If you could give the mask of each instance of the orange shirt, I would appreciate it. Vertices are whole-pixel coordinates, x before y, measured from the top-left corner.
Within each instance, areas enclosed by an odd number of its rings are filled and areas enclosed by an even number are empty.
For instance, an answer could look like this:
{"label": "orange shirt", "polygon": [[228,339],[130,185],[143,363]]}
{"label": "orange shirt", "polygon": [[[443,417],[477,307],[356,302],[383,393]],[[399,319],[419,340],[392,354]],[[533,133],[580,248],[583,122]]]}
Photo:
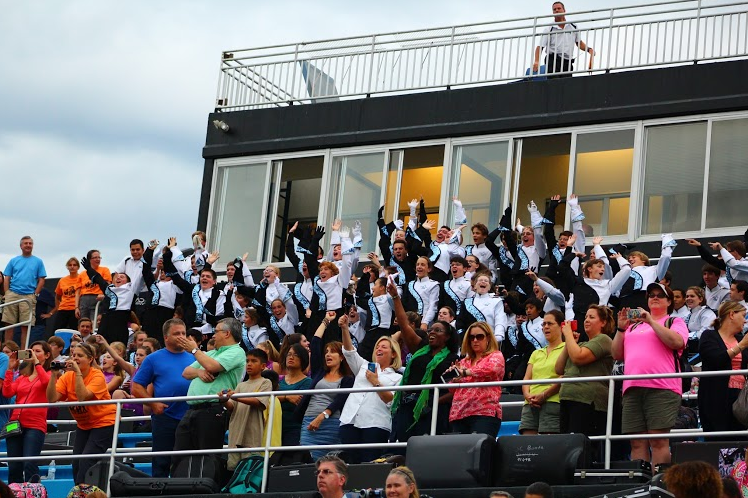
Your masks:
{"label": "orange shirt", "polygon": [[[82,288],[81,289],[81,295],[101,295],[104,293],[99,286],[91,281],[85,271],[80,274]],[[107,267],[99,266],[97,271],[107,283],[112,283],[112,279],[110,271]]]}
{"label": "orange shirt", "polygon": [[[85,430],[110,426],[115,423],[116,408],[114,404],[70,407],[70,411],[79,428]],[[93,400],[107,400],[111,399],[103,372],[99,369],[92,367],[83,380],[84,384],[94,395]],[[78,401],[75,391],[75,371],[67,371],[57,380],[56,389],[60,396],[60,401]]]}
{"label": "orange shirt", "polygon": [[58,310],[74,310],[76,306],[75,301],[76,292],[81,289],[81,281],[80,274],[75,277],[67,276],[61,278],[58,282],[55,292],[60,299]]}

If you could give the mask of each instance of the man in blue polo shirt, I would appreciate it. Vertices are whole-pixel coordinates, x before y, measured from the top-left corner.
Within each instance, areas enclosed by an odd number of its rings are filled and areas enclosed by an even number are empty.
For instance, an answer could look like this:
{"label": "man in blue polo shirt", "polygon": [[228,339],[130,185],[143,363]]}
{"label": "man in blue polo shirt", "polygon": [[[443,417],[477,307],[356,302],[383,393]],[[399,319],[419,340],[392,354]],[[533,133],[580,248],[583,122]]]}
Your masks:
{"label": "man in blue polo shirt", "polygon": [[[181,376],[184,369],[193,363],[194,357],[182,347],[180,339],[186,337],[186,326],[181,319],[169,319],[163,325],[164,348],[146,356],[133,379],[132,390],[134,396],[140,398],[186,396],[191,382]],[[148,404],[152,410],[151,420],[152,424],[153,451],[170,451],[174,448],[176,428],[189,407],[185,401],[167,403],[157,402]],[[168,477],[171,461],[169,456],[153,456],[152,473],[153,477]],[[153,383],[153,395],[148,395],[148,387]]]}
{"label": "man in blue polo shirt", "polygon": [[[7,324],[16,324],[31,319],[30,326],[34,326],[36,301],[44,285],[46,274],[45,268],[41,259],[32,255],[33,247],[33,239],[29,236],[23,236],[20,241],[20,246],[22,254],[11,259],[5,269],[4,288],[6,303],[26,299],[31,302],[31,309],[27,301],[7,306],[3,309],[2,321]],[[25,349],[28,326],[23,325],[20,346]],[[12,340],[14,331],[12,328],[5,331],[5,341]]]}

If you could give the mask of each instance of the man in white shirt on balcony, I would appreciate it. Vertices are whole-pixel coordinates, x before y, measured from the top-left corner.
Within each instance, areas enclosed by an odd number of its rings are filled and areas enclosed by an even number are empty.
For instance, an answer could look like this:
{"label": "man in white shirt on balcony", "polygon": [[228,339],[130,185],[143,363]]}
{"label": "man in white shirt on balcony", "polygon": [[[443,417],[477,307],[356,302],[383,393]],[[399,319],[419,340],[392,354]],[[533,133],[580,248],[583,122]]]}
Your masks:
{"label": "man in white shirt on balcony", "polygon": [[[535,50],[533,66],[533,72],[538,73],[541,52],[544,47],[546,51],[546,73],[570,72],[574,70],[574,62],[577,49],[587,52],[592,56],[596,55],[594,50],[581,40],[579,34],[577,26],[573,23],[567,22],[565,16],[565,5],[561,2],[553,2],[552,7],[556,26],[551,26],[541,37],[540,43]],[[572,77],[571,73],[551,76],[548,78]]]}

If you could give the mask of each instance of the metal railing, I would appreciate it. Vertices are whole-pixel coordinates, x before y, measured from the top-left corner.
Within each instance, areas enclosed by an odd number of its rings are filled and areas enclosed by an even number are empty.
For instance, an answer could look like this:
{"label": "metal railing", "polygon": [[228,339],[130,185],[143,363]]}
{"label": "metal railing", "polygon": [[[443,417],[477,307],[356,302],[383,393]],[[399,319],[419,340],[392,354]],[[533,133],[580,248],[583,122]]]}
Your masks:
{"label": "metal railing", "polygon": [[35,308],[30,298],[23,298],[14,301],[6,302],[0,304],[0,315],[2,315],[2,309],[8,306],[25,302],[27,303],[29,311],[29,318],[21,322],[1,327],[0,328],[0,332],[4,332],[6,330],[26,326],[27,330],[25,340],[25,344],[22,345],[24,349],[28,349],[31,335],[31,324],[33,320],[35,312]]}
{"label": "metal railing", "polygon": [[[556,23],[551,14],[540,16],[464,25],[224,51],[221,58],[216,104],[217,112],[329,101],[382,94],[411,93],[419,91],[491,84],[525,78],[527,69],[532,68],[535,50],[544,34]],[[748,56],[748,2],[711,2],[704,0],[677,0],[637,5],[566,13],[568,21],[574,23],[580,39],[595,50],[595,55],[579,51],[574,70],[567,73],[596,73],[675,65]]]}
{"label": "metal railing", "polygon": [[[528,385],[599,382],[609,383],[608,406],[613,407],[615,381],[693,377],[712,377],[730,375],[748,375],[748,370],[729,370],[727,371],[691,372],[682,373],[543,379],[512,381],[440,384],[373,387],[369,388],[317,389],[293,391],[297,395],[355,393],[386,391],[411,391],[428,389],[434,391],[432,402],[430,434],[436,435],[439,390],[472,388],[501,387]],[[170,401],[215,401],[220,398],[216,395],[194,396],[102,400],[83,402],[32,403],[19,405],[0,405],[0,410],[14,409],[43,408],[54,406],[81,406],[111,404],[116,404],[115,422],[111,446],[105,453],[80,455],[73,455],[69,451],[53,452],[46,451],[38,457],[14,457],[0,456],[0,461],[6,462],[11,461],[48,460],[51,455],[57,460],[71,460],[85,458],[96,459],[109,458],[109,478],[114,474],[114,462],[117,457],[187,456],[196,454],[194,450],[167,451],[145,451],[141,448],[116,448],[120,431],[122,403],[146,403]],[[268,423],[264,445],[260,447],[240,448],[200,449],[200,454],[261,453],[265,456],[261,493],[266,491],[270,453],[277,451],[319,450],[376,448],[404,448],[408,444],[399,442],[393,443],[343,444],[304,446],[271,446],[276,397],[288,395],[286,391],[238,393],[231,398],[270,397]],[[605,470],[610,468],[612,440],[651,439],[653,434],[636,434],[616,435],[612,433],[613,410],[608,409],[605,435],[591,436],[590,440],[604,440]],[[745,437],[745,431],[703,432],[699,430],[678,430],[680,431],[655,435],[660,439],[717,437],[732,436]],[[514,405],[523,402],[504,403]]]}

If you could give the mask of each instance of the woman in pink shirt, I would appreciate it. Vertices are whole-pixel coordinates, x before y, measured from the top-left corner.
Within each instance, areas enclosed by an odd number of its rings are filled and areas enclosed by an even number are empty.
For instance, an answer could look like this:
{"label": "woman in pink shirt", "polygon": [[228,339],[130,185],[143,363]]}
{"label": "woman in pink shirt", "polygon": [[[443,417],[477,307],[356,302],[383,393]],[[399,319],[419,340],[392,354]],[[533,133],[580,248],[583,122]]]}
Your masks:
{"label": "woman in pink shirt", "polygon": [[[673,373],[677,371],[674,350],[679,356],[687,344],[688,330],[684,321],[679,318],[671,319],[668,327],[669,314],[673,309],[673,292],[663,284],[653,283],[646,287],[649,311],[639,308],[640,317],[632,320],[628,318],[628,309],[624,308],[619,314],[618,330],[613,341],[612,354],[615,360],[624,360],[624,375]],[[681,403],[682,383],[680,378],[629,380],[623,382],[622,432],[626,434],[655,434],[668,433],[673,426]],[[663,438],[631,439],[631,459],[651,460],[653,465],[670,462],[669,440]]]}
{"label": "woman in pink shirt", "polygon": [[[448,371],[457,371],[460,375],[452,382],[495,382],[504,379],[505,361],[490,325],[485,322],[474,322],[465,332],[462,344],[462,351],[466,356],[454,364]],[[453,389],[454,394],[449,419],[453,429],[461,434],[482,433],[496,438],[501,425],[502,410],[499,402],[501,395],[501,387],[497,387]]]}
{"label": "woman in pink shirt", "polygon": [[[41,403],[47,403],[46,391],[50,378],[49,368],[51,360],[51,350],[46,342],[38,341],[31,345],[32,356],[29,360],[19,361],[17,358],[18,352],[13,352],[10,356],[6,379],[12,379],[14,370],[19,370],[20,374],[15,380],[4,382],[2,389],[3,396],[9,398],[16,395],[16,404]],[[10,419],[20,421],[23,433],[6,438],[8,457],[21,457],[40,456],[47,430],[46,416],[47,408],[29,408],[20,410],[16,408],[11,415]],[[10,461],[9,465],[8,482],[13,483],[31,482],[34,475],[39,476],[38,461]]]}

